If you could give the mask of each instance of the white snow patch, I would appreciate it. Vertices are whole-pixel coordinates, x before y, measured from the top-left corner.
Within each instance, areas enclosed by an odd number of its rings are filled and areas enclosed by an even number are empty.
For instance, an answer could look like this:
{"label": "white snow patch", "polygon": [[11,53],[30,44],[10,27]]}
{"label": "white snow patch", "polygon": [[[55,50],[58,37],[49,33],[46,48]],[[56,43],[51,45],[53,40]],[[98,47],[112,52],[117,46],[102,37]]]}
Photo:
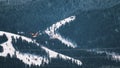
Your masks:
{"label": "white snow patch", "polygon": [[112,58],[117,61],[120,61],[120,55],[115,54],[111,56],[113,57]]}
{"label": "white snow patch", "polygon": [[38,66],[36,65],[40,66],[46,64],[44,63],[48,64],[49,62],[49,60],[47,58],[38,56],[37,55],[27,54],[26,53],[24,54],[17,51],[16,54],[16,58],[17,58],[26,64],[30,65],[29,66],[34,65]]}

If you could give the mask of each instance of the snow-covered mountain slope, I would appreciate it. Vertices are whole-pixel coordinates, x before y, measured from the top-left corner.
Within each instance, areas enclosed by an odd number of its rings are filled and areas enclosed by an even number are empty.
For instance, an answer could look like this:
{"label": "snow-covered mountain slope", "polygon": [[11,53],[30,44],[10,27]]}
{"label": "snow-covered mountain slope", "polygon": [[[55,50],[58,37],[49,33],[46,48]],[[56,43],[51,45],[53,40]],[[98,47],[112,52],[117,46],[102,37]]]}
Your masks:
{"label": "snow-covered mountain slope", "polygon": [[[2,45],[3,50],[4,51],[0,52],[0,56],[5,57],[7,57],[8,53],[12,59],[14,57],[20,60],[24,63],[30,66],[33,65],[41,66],[42,65],[51,63],[50,62],[50,58],[52,61],[53,57],[55,59],[61,59],[71,61],[73,63],[77,64],[78,65],[82,65],[82,62],[81,61],[65,55],[61,54],[49,49],[50,48],[44,47],[46,46],[41,45],[34,40],[30,38],[23,36],[7,32],[1,31],[0,32],[0,36],[6,35],[4,36],[6,36],[8,40],[5,42],[0,44],[1,47]],[[24,53],[17,50],[13,47],[12,40],[13,42],[12,38],[13,38],[17,41],[16,39],[21,38],[23,40],[27,41],[29,43],[33,43],[37,45],[35,46],[41,47],[44,51],[45,49],[45,52],[49,55],[44,57],[43,56],[31,54],[29,53]]]}
{"label": "snow-covered mountain slope", "polygon": [[52,39],[57,39],[67,46],[70,47],[74,48],[77,47],[77,44],[76,44],[68,39],[65,38],[60,35],[57,31],[59,29],[61,29],[59,28],[67,24],[68,23],[69,23],[74,20],[75,20],[75,16],[70,16],[72,17],[69,17],[54,24],[45,30],[45,33],[49,35]]}

